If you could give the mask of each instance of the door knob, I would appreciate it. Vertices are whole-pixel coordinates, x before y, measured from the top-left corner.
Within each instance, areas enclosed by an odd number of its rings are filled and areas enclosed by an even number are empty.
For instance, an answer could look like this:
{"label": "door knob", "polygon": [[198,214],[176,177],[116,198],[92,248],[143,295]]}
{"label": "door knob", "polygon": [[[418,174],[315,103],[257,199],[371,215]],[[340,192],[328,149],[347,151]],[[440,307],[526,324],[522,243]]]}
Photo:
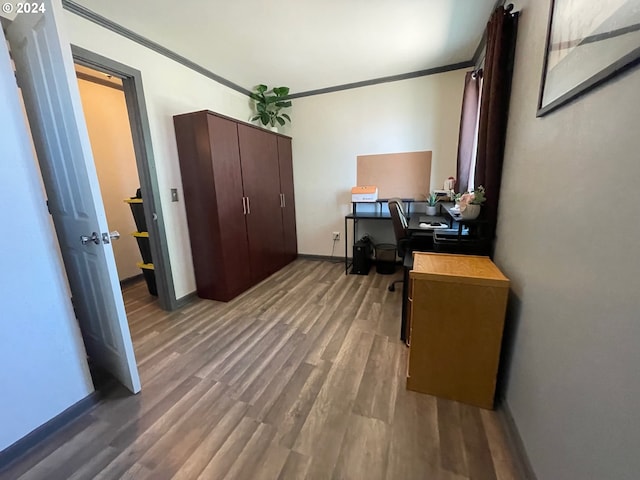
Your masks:
{"label": "door knob", "polygon": [[104,232],[102,236],[103,243],[107,244],[110,243],[110,239],[117,240],[121,237],[118,231],[113,231],[108,233]]}
{"label": "door knob", "polygon": [[95,243],[97,245],[101,244],[100,243],[100,238],[97,232],[93,232],[91,236],[92,237],[86,236],[81,236],[81,241],[82,245],[86,245],[91,242]]}

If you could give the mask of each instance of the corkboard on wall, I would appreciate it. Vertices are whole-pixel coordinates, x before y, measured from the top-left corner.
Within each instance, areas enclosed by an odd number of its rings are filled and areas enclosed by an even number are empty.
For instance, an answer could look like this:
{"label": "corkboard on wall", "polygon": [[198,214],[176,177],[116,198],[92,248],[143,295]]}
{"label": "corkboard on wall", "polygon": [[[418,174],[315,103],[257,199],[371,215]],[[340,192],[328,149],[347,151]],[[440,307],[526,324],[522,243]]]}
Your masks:
{"label": "corkboard on wall", "polygon": [[430,190],[430,182],[432,151],[417,152],[395,153],[371,155],[357,155],[357,186],[369,185],[378,186],[378,198],[387,199],[394,197],[418,199],[424,199]]}

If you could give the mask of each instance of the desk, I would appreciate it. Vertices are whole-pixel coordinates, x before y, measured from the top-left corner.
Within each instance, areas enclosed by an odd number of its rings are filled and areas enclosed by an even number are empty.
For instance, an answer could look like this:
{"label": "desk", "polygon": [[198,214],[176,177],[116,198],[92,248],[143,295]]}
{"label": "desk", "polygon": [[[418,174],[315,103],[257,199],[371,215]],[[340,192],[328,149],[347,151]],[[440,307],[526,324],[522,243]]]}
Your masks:
{"label": "desk", "polygon": [[[357,242],[357,224],[359,220],[391,221],[391,217],[387,207],[386,212],[382,206],[388,202],[388,199],[380,199],[374,202],[352,202],[352,212],[344,216],[344,235],[345,253],[344,257],[345,271],[345,275],[348,274],[348,270],[351,265],[348,255],[350,246],[353,247],[353,243],[349,246],[348,237],[348,222],[350,219],[353,223],[353,242]],[[414,199],[401,199],[406,206],[406,215],[411,216],[411,207],[414,202]],[[374,211],[365,212],[359,211],[357,207],[359,204],[364,205],[368,205],[374,208]]]}
{"label": "desk", "polygon": [[417,235],[421,236],[426,235],[433,236],[433,232],[441,228],[424,228],[420,227],[420,223],[425,223],[438,222],[444,224],[446,229],[451,227],[451,222],[447,219],[442,216],[428,216],[424,214],[416,214],[409,218],[408,231],[410,236]]}
{"label": "desk", "polygon": [[453,227],[453,223],[456,222],[460,228],[463,226],[468,226],[488,223],[481,218],[473,219],[464,219],[458,211],[454,211],[452,207],[456,206],[452,203],[441,204],[441,213],[446,217],[450,227]]}
{"label": "desk", "polygon": [[[452,211],[453,204],[444,204],[440,207],[442,212],[447,218],[447,220],[452,230],[443,231],[442,234],[437,234],[434,240],[434,249],[439,252],[458,253],[466,253],[480,255],[489,255],[491,248],[491,242],[489,234],[489,223],[486,219],[480,218],[471,220],[462,218],[458,212]],[[457,233],[456,231],[455,224],[457,225]]]}
{"label": "desk", "polygon": [[363,219],[370,220],[378,220],[390,221],[392,216],[387,212],[376,211],[374,212],[360,212],[347,214],[344,219],[344,229],[345,255],[344,259],[345,267],[345,275],[348,274],[348,270],[351,265],[348,260],[348,250],[349,246],[348,237],[348,220],[353,220],[353,240],[356,241],[357,231],[357,225],[358,221]]}

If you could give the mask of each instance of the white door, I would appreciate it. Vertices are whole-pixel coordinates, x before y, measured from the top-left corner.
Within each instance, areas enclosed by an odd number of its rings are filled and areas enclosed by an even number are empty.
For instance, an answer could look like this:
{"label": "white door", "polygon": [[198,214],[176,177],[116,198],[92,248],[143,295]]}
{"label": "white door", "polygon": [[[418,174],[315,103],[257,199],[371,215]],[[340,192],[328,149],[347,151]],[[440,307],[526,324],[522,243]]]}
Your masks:
{"label": "white door", "polygon": [[41,169],[49,203],[72,293],[74,306],[89,356],[135,394],[140,390],[140,382],[111,244],[109,240],[109,232],[75,76],[70,45],[60,26],[63,14],[60,0],[44,0],[45,13],[20,13],[6,31],[8,37]]}

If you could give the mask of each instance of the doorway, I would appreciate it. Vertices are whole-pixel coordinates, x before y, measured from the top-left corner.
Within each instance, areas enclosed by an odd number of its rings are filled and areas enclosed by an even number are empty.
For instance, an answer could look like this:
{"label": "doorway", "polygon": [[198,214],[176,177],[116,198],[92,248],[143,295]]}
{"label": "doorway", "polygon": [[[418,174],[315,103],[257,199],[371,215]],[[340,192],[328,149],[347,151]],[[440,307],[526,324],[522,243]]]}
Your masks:
{"label": "doorway", "polygon": [[[102,77],[109,88],[121,87],[125,102],[137,174],[142,195],[144,216],[147,220],[149,246],[154,268],[154,274],[160,308],[170,311],[180,308],[181,304],[176,298],[172,275],[163,216],[161,208],[160,195],[157,179],[151,172],[155,172],[155,162],[151,145],[151,138],[146,111],[141,75],[139,71],[117,62],[79,47],[71,45],[74,62],[78,69],[97,78]],[[127,196],[135,196],[135,190]],[[123,272],[131,271],[123,266]],[[130,244],[128,248],[121,249],[131,251]],[[132,232],[119,232],[124,235]],[[128,208],[123,201],[122,205]],[[130,170],[134,169],[132,164]],[[120,264],[118,270],[120,275]]]}
{"label": "doorway", "polygon": [[[153,262],[149,255],[147,228],[137,229],[132,213],[134,208],[139,217],[142,203],[130,204],[124,202],[137,194],[140,185],[122,79],[75,63],[74,67],[83,111],[105,214],[111,234],[111,243],[118,278],[124,298],[123,287],[130,285],[141,276],[141,267],[153,266]],[[103,390],[112,383],[114,377],[89,355],[87,359],[95,390]],[[148,294],[157,296],[153,269],[145,274],[145,278],[150,284]],[[146,263],[141,262],[141,250],[137,243],[138,238],[146,243]],[[127,313],[127,322],[131,331],[131,324]],[[145,235],[147,237],[134,237],[133,235]]]}
{"label": "doorway", "polygon": [[[112,241],[115,260],[121,285],[141,275],[138,265],[140,261],[140,253],[136,238],[144,238],[147,242],[149,237],[135,237],[131,234],[140,230],[136,228],[131,209],[124,200],[134,196],[140,186],[124,93],[121,79],[77,64],[75,68],[83,109],[93,153],[102,198],[109,227],[120,235]],[[145,228],[142,233],[148,233]]]}
{"label": "doorway", "polygon": [[[150,174],[153,166],[147,123],[142,123],[144,118],[141,85],[136,85],[136,77],[140,73],[78,48],[72,47],[77,81],[98,180],[108,224],[120,238],[111,242],[118,276],[124,298],[124,288],[133,286],[131,281],[144,276],[149,296],[156,296],[159,304],[165,311],[177,308],[161,215],[158,202],[154,201],[158,192]],[[107,388],[114,377],[89,358],[89,365],[95,389]]]}

